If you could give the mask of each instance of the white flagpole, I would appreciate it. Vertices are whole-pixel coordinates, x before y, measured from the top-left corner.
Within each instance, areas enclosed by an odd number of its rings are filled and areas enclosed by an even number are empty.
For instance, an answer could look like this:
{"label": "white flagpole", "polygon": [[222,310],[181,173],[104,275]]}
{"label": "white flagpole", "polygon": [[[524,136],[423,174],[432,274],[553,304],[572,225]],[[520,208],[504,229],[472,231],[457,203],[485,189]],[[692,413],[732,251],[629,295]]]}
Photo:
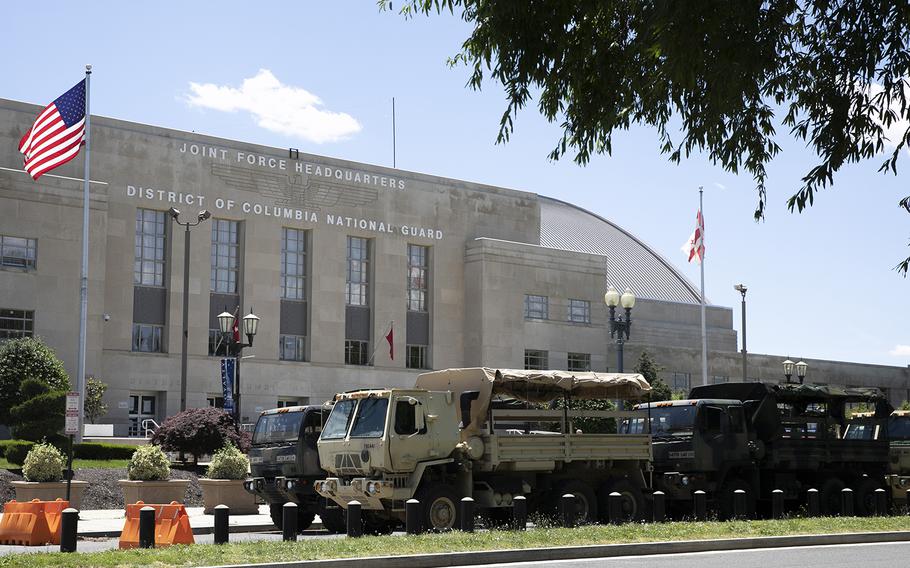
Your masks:
{"label": "white flagpole", "polygon": [[[707,346],[706,323],[705,277],[704,273],[705,259],[703,254],[700,259],[701,295],[701,306],[700,304],[701,320],[702,354],[702,385],[708,385]],[[703,204],[703,186],[699,186],[699,213],[702,220],[704,219]],[[701,237],[703,251],[705,247],[705,232],[702,226]]]}
{"label": "white flagpole", "polygon": [[80,397],[80,409],[78,419],[78,429],[75,439],[76,443],[81,443],[83,438],[83,430],[85,395],[85,376],[87,309],[88,302],[87,293],[87,284],[90,210],[90,128],[90,89],[91,65],[85,65],[85,143],[83,205],[82,250],[80,286],[80,302],[79,343],[77,356],[76,389]]}

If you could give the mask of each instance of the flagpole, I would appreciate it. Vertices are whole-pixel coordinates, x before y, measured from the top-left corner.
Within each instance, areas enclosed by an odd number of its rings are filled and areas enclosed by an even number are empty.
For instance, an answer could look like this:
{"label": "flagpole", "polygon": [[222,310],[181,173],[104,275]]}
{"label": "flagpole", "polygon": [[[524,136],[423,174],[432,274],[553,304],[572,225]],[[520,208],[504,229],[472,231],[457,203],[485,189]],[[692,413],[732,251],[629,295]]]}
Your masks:
{"label": "flagpole", "polygon": [[[378,340],[374,342],[374,347],[370,356],[368,360],[367,365],[372,365],[375,355],[378,350],[380,344]],[[394,325],[394,320],[390,320],[389,327],[390,332]],[[384,334],[387,335],[389,334]]]}
{"label": "flagpole", "polygon": [[[702,254],[700,265],[701,293],[701,300],[700,304],[701,320],[702,358],[702,385],[708,385],[707,348],[706,323],[705,277],[704,274],[705,261],[704,254]],[[703,204],[703,186],[699,186],[699,213],[702,220],[704,219]],[[705,250],[705,238],[704,229],[702,226],[701,242],[702,246],[702,250]]]}
{"label": "flagpole", "polygon": [[90,173],[90,82],[92,65],[88,64],[85,68],[85,145],[83,203],[82,252],[81,260],[79,342],[77,357],[76,382],[76,389],[79,394],[80,410],[77,423],[78,427],[75,439],[77,443],[81,443],[83,438],[83,429],[85,394],[85,378],[86,340],[88,293],[87,286],[90,207],[90,191],[89,187]]}

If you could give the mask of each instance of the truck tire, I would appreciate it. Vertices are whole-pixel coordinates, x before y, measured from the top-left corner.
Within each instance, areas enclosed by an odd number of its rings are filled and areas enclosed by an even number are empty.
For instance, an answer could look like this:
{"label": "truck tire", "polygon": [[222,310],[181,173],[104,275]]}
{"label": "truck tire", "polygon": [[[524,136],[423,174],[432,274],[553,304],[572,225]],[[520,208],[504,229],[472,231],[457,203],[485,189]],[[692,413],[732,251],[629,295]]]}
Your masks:
{"label": "truck tire", "polygon": [[453,488],[443,483],[431,482],[423,487],[417,492],[416,499],[420,501],[423,526],[429,531],[438,532],[450,530],[456,528],[459,522],[459,500]]}
{"label": "truck tire", "polygon": [[718,515],[721,520],[729,520],[733,518],[735,510],[734,500],[735,498],[735,491],[742,490],[746,492],[746,518],[751,519],[755,517],[756,509],[756,496],[753,487],[745,480],[738,478],[734,478],[726,480],[718,491],[717,499]]}
{"label": "truck tire", "polygon": [[842,497],[841,493],[845,486],[844,482],[837,478],[833,477],[828,477],[822,484],[819,495],[821,513],[826,516],[835,516],[840,514],[842,510]]}
{"label": "truck tire", "polygon": [[330,533],[337,534],[345,534],[347,529],[346,522],[345,510],[340,507],[327,508],[323,505],[320,505],[319,514],[324,529]]}
{"label": "truck tire", "polygon": [[875,514],[875,491],[883,486],[883,484],[870,477],[864,477],[859,480],[854,489],[855,513],[858,516],[871,516]]}
{"label": "truck tire", "polygon": [[620,479],[604,484],[601,488],[599,496],[600,506],[600,514],[603,521],[609,521],[609,493],[616,492],[622,496],[621,509],[622,516],[619,522],[637,522],[645,519],[645,504],[644,497],[640,489],[627,479]]}
{"label": "truck tire", "polygon": [[598,519],[598,502],[597,497],[593,489],[586,483],[576,480],[568,480],[557,485],[552,495],[557,505],[557,511],[559,501],[564,494],[571,494],[575,496],[577,509],[577,519],[579,523],[584,524],[596,523]]}
{"label": "truck tire", "polygon": [[[315,517],[314,512],[298,505],[297,513],[298,531],[302,532],[310,527]],[[283,528],[283,504],[270,504],[269,506],[271,519],[276,528],[280,530]]]}

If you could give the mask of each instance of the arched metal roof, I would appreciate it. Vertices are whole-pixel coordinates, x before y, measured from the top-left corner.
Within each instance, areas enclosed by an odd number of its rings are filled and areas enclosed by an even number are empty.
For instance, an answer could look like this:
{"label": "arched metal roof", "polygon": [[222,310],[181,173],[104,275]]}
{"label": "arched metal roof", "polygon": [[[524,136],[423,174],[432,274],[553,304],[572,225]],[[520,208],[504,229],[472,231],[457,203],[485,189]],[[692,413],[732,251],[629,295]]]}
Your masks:
{"label": "arched metal roof", "polygon": [[607,257],[606,276],[608,283],[617,287],[620,291],[627,286],[631,287],[637,296],[656,300],[699,304],[700,296],[696,287],[666,260],[636,237],[613,223],[591,212],[571,204],[539,195],[541,219],[540,245],[549,248],[602,255]]}

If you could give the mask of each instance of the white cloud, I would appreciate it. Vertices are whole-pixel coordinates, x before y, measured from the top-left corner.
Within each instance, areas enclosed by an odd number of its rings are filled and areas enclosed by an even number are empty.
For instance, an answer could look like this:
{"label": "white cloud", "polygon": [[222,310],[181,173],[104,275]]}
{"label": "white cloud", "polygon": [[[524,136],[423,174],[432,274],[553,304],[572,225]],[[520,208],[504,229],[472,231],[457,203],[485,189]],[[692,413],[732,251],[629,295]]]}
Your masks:
{"label": "white cloud", "polygon": [[910,345],[897,344],[889,353],[891,356],[900,357],[910,357]]}
{"label": "white cloud", "polygon": [[260,69],[255,76],[244,79],[240,88],[210,83],[190,83],[190,92],[185,99],[189,105],[226,112],[246,111],[250,113],[259,126],[270,131],[316,143],[335,142],[346,138],[362,129],[360,123],[349,114],[325,110],[319,97],[302,88],[282,84],[268,69]]}
{"label": "white cloud", "polygon": [[719,182],[713,182],[713,185],[719,189],[724,190],[728,189],[727,188],[725,185]]}

